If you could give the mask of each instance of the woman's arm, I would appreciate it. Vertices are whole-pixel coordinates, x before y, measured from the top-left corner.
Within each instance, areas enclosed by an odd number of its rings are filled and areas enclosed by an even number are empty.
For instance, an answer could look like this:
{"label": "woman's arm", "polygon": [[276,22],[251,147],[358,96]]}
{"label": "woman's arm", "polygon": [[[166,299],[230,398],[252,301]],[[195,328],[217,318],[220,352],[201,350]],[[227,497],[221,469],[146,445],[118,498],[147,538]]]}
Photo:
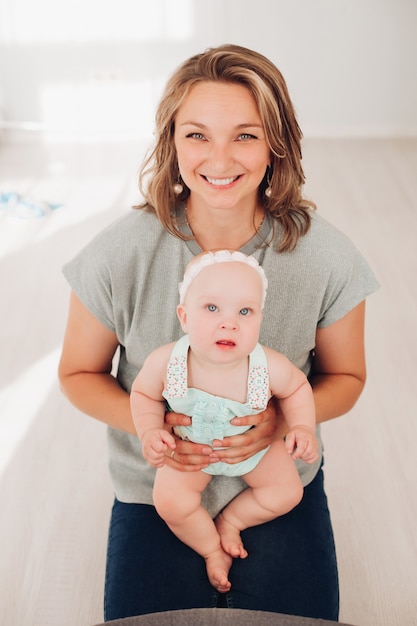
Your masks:
{"label": "woman's arm", "polygon": [[118,346],[117,336],[104,326],[87,310],[73,292],[70,301],[69,313],[58,374],[62,390],[69,400],[78,408],[85,413],[113,427],[131,434],[136,433],[131,415],[129,395],[120,386],[117,380],[111,375],[112,361]]}
{"label": "woman's arm", "polygon": [[366,368],[364,338],[365,314],[365,300],[341,319],[329,326],[317,330],[315,354],[310,382],[313,388],[316,410],[316,423],[324,422],[344,414],[354,406],[364,387],[366,379]]}

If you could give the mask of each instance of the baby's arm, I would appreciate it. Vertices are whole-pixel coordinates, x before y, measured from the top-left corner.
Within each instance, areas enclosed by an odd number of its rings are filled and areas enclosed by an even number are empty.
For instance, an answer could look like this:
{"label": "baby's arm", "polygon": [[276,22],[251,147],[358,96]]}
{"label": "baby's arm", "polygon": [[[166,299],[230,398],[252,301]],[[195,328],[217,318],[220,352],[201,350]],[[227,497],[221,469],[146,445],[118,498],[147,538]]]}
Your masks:
{"label": "baby's arm", "polygon": [[289,431],[286,436],[285,443],[287,449],[294,459],[299,459],[312,464],[318,457],[318,445],[315,435],[315,425],[316,425],[314,400],[311,386],[303,372],[293,364],[284,355],[264,347],[267,356],[271,393],[279,399],[282,412],[289,427]]}
{"label": "baby's arm", "polygon": [[164,428],[165,404],[162,394],[167,360],[172,348],[172,344],[162,347],[151,353],[148,357],[132,385],[130,400],[133,419],[138,436],[142,443],[142,453],[147,462],[155,467],[163,467],[165,460],[165,453],[168,448],[174,450],[176,446],[174,437]]}

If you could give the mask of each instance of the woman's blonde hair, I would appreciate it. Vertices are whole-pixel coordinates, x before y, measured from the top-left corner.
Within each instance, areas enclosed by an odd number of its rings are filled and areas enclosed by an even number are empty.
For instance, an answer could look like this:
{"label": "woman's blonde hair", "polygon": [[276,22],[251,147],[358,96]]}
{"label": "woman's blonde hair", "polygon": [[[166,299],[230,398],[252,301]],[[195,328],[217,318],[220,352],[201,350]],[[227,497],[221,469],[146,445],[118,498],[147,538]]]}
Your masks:
{"label": "woman's blonde hair", "polygon": [[[245,86],[255,98],[271,153],[271,165],[259,188],[259,198],[266,211],[282,225],[283,233],[279,247],[280,251],[293,250],[300,237],[306,233],[310,225],[309,208],[315,208],[314,203],[302,197],[302,189],[305,179],[301,163],[301,133],[283,76],[273,63],[259,53],[237,45],[223,45],[194,56],[182,63],[168,81],[156,113],[156,145],[142,166],[139,183],[145,202],[138,207],[155,212],[166,230],[177,237],[186,238],[177,228],[175,213],[178,206],[185,203],[190,193],[185,184],[182,194],[174,194],[174,186],[179,180],[179,170],[174,142],[175,120],[178,111],[193,86],[201,82],[218,82],[235,83]],[[270,197],[265,197],[265,190],[268,185],[272,187]]]}

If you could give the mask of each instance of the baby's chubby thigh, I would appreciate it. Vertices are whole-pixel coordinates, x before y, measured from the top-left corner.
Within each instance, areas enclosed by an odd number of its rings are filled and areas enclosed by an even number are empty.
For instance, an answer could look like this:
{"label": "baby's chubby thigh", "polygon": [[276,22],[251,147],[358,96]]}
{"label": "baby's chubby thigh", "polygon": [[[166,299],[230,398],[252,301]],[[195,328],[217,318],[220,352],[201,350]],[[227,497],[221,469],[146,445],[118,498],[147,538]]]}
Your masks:
{"label": "baby's chubby thigh", "polygon": [[283,440],[279,439],[273,442],[268,448],[260,461],[253,470],[243,476],[248,486],[252,488],[255,498],[261,506],[273,514],[271,518],[282,515],[288,512],[299,503],[303,495],[303,487],[294,461],[287,451]]}
{"label": "baby's chubby thigh", "polygon": [[201,505],[201,494],[211,480],[211,476],[201,471],[189,472],[182,472],[166,465],[156,470],[153,492],[153,498],[155,507],[159,515],[168,523],[178,523],[178,520],[190,515],[198,509]]}

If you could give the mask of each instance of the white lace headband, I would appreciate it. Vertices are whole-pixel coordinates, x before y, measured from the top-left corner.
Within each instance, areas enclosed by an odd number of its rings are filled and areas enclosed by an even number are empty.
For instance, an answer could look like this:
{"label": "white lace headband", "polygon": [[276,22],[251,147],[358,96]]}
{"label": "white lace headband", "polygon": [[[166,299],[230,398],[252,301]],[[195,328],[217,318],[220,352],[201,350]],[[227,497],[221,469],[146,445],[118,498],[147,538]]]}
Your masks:
{"label": "white lace headband", "polygon": [[262,281],[263,291],[261,307],[263,309],[265,301],[268,282],[264,271],[255,258],[236,251],[231,252],[227,250],[212,252],[208,252],[204,254],[199,258],[188,265],[184,275],[183,281],[179,284],[180,304],[184,302],[186,294],[193,280],[204,268],[218,263],[233,262],[240,262],[250,266],[257,271]]}

